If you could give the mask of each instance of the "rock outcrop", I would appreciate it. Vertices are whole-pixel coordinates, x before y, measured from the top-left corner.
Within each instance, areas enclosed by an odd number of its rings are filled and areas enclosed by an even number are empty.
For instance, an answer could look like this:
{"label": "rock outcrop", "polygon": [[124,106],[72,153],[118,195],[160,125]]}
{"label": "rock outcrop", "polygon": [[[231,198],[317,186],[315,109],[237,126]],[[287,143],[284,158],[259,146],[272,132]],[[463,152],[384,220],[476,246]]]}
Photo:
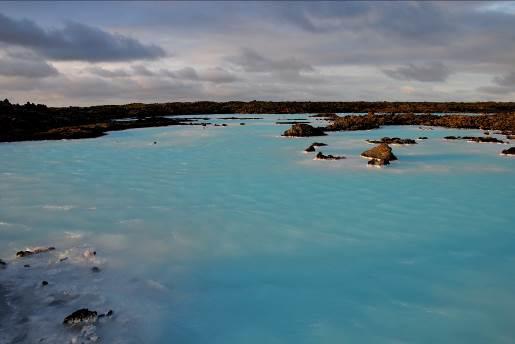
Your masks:
{"label": "rock outcrop", "polygon": [[447,136],[443,139],[450,140],[466,140],[471,142],[484,143],[505,143],[505,142],[494,137],[488,136],[484,137],[470,136]]}
{"label": "rock outcrop", "polygon": [[315,142],[310,145],[310,146],[305,149],[305,152],[314,152],[316,149],[316,147],[327,146],[327,144],[318,142]]}
{"label": "rock outcrop", "polygon": [[360,156],[373,159],[384,160],[385,162],[389,162],[395,160],[397,160],[397,157],[392,153],[392,149],[387,145],[389,144],[382,143],[378,145],[360,154],[362,155]]}
{"label": "rock outcrop", "polygon": [[321,152],[319,152],[316,156],[315,160],[338,160],[345,159],[345,157],[343,156],[341,156],[325,155]]}
{"label": "rock outcrop", "polygon": [[383,143],[388,144],[397,144],[401,145],[410,144],[418,144],[415,140],[407,138],[408,139],[403,139],[396,137],[391,138],[389,137],[384,137],[379,140],[366,140],[367,142],[377,144]]}
{"label": "rock outcrop", "polygon": [[322,129],[318,128],[316,128],[308,124],[304,124],[300,123],[302,124],[293,124],[292,127],[287,130],[283,133],[283,136],[292,137],[301,137],[320,136],[324,136],[326,135]]}
{"label": "rock outcrop", "polygon": [[97,321],[98,315],[96,311],[90,311],[90,310],[86,308],[82,308],[65,317],[64,321],[63,319],[63,324],[72,325],[93,323]]}
{"label": "rock outcrop", "polygon": [[19,251],[16,254],[17,257],[23,257],[30,256],[36,254],[42,253],[50,251],[55,250],[55,247],[37,247],[39,248],[30,249]]}
{"label": "rock outcrop", "polygon": [[510,148],[502,151],[503,156],[504,155],[515,155],[515,147],[512,147]]}

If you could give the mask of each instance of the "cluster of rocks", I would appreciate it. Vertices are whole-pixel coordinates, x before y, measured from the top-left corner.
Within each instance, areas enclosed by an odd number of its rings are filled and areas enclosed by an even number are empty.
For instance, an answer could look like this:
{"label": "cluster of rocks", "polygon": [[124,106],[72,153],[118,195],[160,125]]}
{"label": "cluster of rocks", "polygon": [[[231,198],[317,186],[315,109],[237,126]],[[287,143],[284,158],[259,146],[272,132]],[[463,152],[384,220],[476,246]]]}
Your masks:
{"label": "cluster of rocks", "polygon": [[386,144],[397,144],[401,145],[412,144],[418,144],[415,140],[407,138],[406,139],[402,139],[397,137],[389,138],[391,137],[384,137],[379,140],[366,140],[367,142],[377,144],[385,143]]}
{"label": "cluster of rocks", "polygon": [[300,137],[321,136],[325,136],[326,134],[321,128],[317,128],[312,126],[308,124],[300,123],[296,123],[298,124],[293,124],[292,127],[285,131],[282,135],[282,136],[291,137]]}
{"label": "cluster of rocks", "polygon": [[[81,308],[66,316],[63,321],[63,324],[73,326],[79,326],[83,329],[86,329],[86,326],[96,323],[99,319],[113,316],[113,311],[111,310],[105,313],[100,314],[96,311],[85,308]],[[54,251],[56,247],[38,247],[29,249],[21,250],[16,253],[16,257],[19,259],[25,259],[28,257],[47,252]],[[96,251],[87,248],[82,254],[83,257],[87,259],[91,259],[96,256]],[[92,266],[91,271],[98,274],[101,270],[98,266]],[[7,263],[0,259],[0,269],[4,269],[7,267]],[[41,283],[41,287],[48,287],[50,283],[44,279]],[[59,258],[59,262],[64,262],[69,257]],[[24,267],[30,267],[30,264],[25,264]]]}
{"label": "cluster of rocks", "polygon": [[100,318],[109,317],[113,316],[113,311],[111,310],[104,314],[98,314],[98,312],[90,310],[86,308],[82,308],[72,313],[64,318],[63,324],[68,325],[84,325],[94,323]]}
{"label": "cluster of rocks", "polygon": [[449,140],[466,140],[471,142],[484,143],[505,143],[505,142],[494,137],[489,136],[485,137],[469,136],[445,136],[444,139]]}
{"label": "cluster of rocks", "polygon": [[315,159],[318,160],[338,160],[345,159],[345,157],[343,156],[335,156],[328,154],[330,155],[325,155],[321,152],[318,152]]}

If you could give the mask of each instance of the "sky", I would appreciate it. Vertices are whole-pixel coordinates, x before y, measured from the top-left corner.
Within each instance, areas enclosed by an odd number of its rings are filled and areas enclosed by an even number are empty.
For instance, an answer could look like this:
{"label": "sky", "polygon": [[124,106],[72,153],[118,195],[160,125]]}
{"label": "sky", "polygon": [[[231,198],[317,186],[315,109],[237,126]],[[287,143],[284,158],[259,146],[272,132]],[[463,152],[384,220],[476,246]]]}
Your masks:
{"label": "sky", "polygon": [[0,2],[0,97],[18,103],[33,102],[56,106],[211,100],[218,101],[238,100],[345,101],[359,100],[370,101],[515,101],[515,2],[414,2],[408,1],[346,2],[70,2]]}

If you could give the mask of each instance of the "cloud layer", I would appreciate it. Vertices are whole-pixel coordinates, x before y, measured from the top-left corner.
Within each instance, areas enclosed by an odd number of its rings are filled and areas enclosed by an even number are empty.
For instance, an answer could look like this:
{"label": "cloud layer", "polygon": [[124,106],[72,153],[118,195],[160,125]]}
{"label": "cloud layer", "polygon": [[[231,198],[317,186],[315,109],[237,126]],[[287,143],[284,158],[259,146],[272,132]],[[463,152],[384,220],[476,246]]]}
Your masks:
{"label": "cloud layer", "polygon": [[165,56],[164,50],[156,45],[145,45],[135,39],[118,34],[108,32],[83,24],[72,22],[66,22],[62,28],[45,30],[33,21],[26,19],[17,20],[6,16],[0,13],[0,42],[13,45],[25,47],[33,50],[48,58],[55,60],[80,60],[93,62],[106,61],[127,61],[141,59],[155,59]]}
{"label": "cloud layer", "polygon": [[0,8],[0,88],[6,96],[17,102],[37,101],[55,105],[119,103],[138,101],[211,100],[409,100],[444,101],[513,100],[515,96],[514,56],[515,8],[514,3],[468,2],[357,2],[128,2],[122,7],[114,3],[57,2],[53,3],[1,3]]}

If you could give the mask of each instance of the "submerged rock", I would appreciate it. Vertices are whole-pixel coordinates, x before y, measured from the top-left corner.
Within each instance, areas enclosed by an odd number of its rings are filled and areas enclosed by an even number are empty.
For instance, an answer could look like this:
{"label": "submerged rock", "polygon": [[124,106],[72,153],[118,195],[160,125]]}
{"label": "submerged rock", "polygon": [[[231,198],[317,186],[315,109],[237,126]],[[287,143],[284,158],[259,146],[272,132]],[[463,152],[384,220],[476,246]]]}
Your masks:
{"label": "submerged rock", "polygon": [[48,284],[48,282],[44,280],[45,281],[42,281],[41,285],[43,286],[47,286]]}
{"label": "submerged rock", "polygon": [[46,252],[50,251],[55,250],[55,247],[37,247],[39,248],[30,249],[19,251],[16,254],[17,257],[23,257],[30,256],[34,254],[37,254]]}
{"label": "submerged rock", "polygon": [[306,124],[293,124],[292,127],[285,131],[282,135],[282,136],[293,137],[299,137],[320,136],[324,136],[326,135],[322,129],[313,127],[313,126]]}
{"label": "submerged rock", "polygon": [[367,164],[373,166],[382,166],[391,164],[389,162],[389,161],[382,159],[370,159]]}
{"label": "submerged rock", "polygon": [[416,140],[410,139],[403,139],[396,137],[391,138],[389,137],[384,137],[379,140],[366,140],[367,142],[377,144],[383,143],[390,144],[402,144],[400,145],[409,144],[417,144]]}
{"label": "submerged rock", "polygon": [[101,271],[102,270],[98,267],[95,266],[91,268],[91,271],[97,273]]}
{"label": "submerged rock", "polygon": [[511,148],[503,150],[502,153],[504,155],[515,155],[515,147],[511,147]]}
{"label": "submerged rock", "polygon": [[327,146],[327,144],[318,142],[313,142],[315,143],[312,143],[309,147],[305,149],[305,152],[314,152],[316,147]]}
{"label": "submerged rock", "polygon": [[63,324],[71,325],[92,323],[96,322],[97,318],[98,318],[97,313],[96,311],[90,311],[90,310],[86,308],[82,308],[65,317],[64,321],[63,319]]}
{"label": "submerged rock", "polygon": [[392,149],[387,145],[389,144],[382,143],[381,144],[363,152],[361,155],[363,157],[381,160],[385,160],[383,161],[388,162],[395,160],[397,160],[397,157],[392,153]]}
{"label": "submerged rock", "polygon": [[316,155],[316,159],[319,160],[336,160],[345,159],[345,157],[343,156],[341,156],[325,155],[321,152],[320,152]]}
{"label": "submerged rock", "polygon": [[428,137],[422,136],[421,137],[417,137],[419,138],[417,139],[424,140],[428,139]]}
{"label": "submerged rock", "polygon": [[7,267],[7,263],[5,262],[1,259],[0,260],[0,269],[5,269]]}

